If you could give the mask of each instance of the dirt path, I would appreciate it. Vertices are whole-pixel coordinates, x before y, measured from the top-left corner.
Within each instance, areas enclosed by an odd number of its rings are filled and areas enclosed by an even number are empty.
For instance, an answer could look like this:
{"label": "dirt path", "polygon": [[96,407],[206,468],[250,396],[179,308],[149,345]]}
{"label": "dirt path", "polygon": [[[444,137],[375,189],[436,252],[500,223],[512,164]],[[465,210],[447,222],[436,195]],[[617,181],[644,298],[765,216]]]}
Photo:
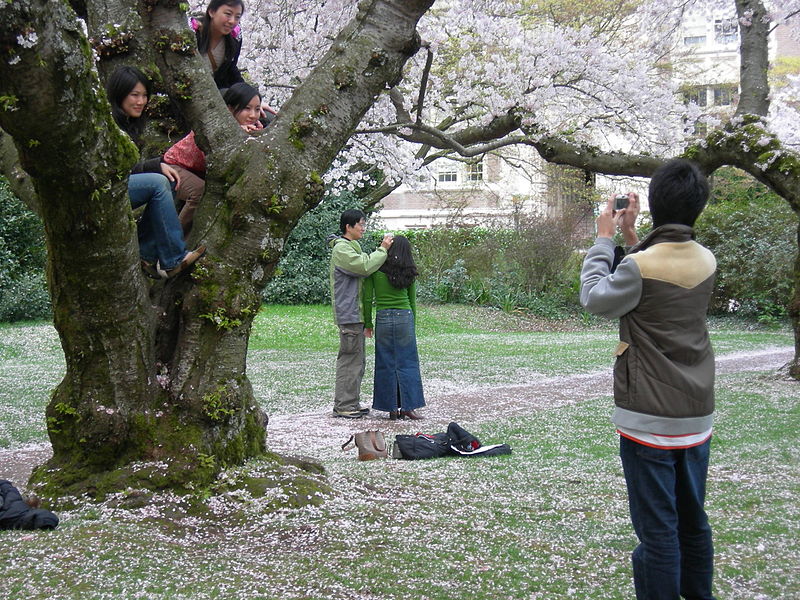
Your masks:
{"label": "dirt path", "polygon": [[[273,451],[289,454],[308,454],[308,440],[315,440],[318,445],[334,447],[345,442],[352,433],[369,429],[381,429],[388,439],[399,433],[414,433],[421,431],[432,433],[444,431],[451,420],[466,426],[507,416],[522,416],[546,409],[557,408],[602,396],[611,396],[614,390],[611,368],[584,374],[543,378],[534,383],[485,388],[483,393],[477,392],[471,384],[469,393],[442,394],[428,399],[428,406],[419,412],[426,418],[422,421],[389,421],[383,412],[372,413],[363,419],[349,420],[332,417],[330,412],[314,412],[286,415],[277,415],[270,418],[268,444]],[[716,363],[718,375],[735,372],[777,370],[793,358],[793,348],[773,348],[750,352],[733,353],[718,357]]]}
{"label": "dirt path", "polygon": [[[374,413],[360,420],[334,419],[329,412],[313,412],[271,416],[268,429],[270,450],[285,454],[310,454],[308,446],[310,441],[320,448],[333,448],[345,442],[353,432],[379,428],[388,438],[399,433],[411,433],[422,430],[433,433],[444,430],[451,420],[469,424],[495,419],[499,416],[520,416],[542,410],[561,407],[589,399],[612,394],[611,369],[584,374],[544,378],[534,383],[486,388],[482,394],[471,388],[469,393],[457,394],[445,394],[428,399],[430,405],[421,412],[426,419],[422,421],[389,421],[384,413]],[[776,370],[792,359],[794,349],[781,347],[729,354],[717,358],[717,374],[723,374],[750,371]],[[52,452],[49,444],[36,444],[0,452],[0,479],[7,479],[22,486],[27,480],[33,467],[47,460]]]}

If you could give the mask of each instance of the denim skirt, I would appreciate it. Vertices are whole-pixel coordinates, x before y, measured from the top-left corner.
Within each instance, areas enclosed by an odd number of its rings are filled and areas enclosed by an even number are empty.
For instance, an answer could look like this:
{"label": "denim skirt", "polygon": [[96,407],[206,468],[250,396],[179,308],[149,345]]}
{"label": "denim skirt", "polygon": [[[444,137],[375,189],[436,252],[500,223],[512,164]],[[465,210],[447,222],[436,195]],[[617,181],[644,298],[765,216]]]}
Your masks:
{"label": "denim skirt", "polygon": [[376,350],[373,395],[373,408],[380,411],[413,410],[425,405],[420,373],[413,314],[411,310],[403,309],[385,309],[377,311],[374,332]]}

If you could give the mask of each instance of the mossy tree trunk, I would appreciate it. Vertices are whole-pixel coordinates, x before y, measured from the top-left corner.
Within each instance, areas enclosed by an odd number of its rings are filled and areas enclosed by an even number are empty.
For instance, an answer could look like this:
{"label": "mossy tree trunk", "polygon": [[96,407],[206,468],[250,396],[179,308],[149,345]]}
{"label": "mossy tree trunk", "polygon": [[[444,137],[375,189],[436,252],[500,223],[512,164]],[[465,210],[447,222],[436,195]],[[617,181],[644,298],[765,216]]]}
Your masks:
{"label": "mossy tree trunk", "polygon": [[[788,367],[789,375],[795,379],[800,380],[800,252],[799,250],[794,263],[794,276],[795,284],[793,296],[789,305],[788,311],[793,327],[795,336],[795,354],[794,358]],[[796,204],[795,209],[795,213],[798,217],[799,225],[798,223],[797,238],[798,248],[800,248],[800,208]]]}
{"label": "mossy tree trunk", "polygon": [[55,455],[33,477],[61,493],[87,491],[99,494],[131,485],[185,489],[210,481],[219,469],[265,452],[264,416],[257,405],[245,371],[248,335],[260,302],[260,293],[281,255],[283,242],[299,218],[322,199],[322,175],[380,92],[399,78],[404,63],[420,46],[415,26],[433,0],[376,0],[362,3],[358,14],[337,39],[329,53],[285,105],[271,127],[255,138],[246,136],[228,113],[195,47],[194,38],[175,2],[87,1],[89,26],[97,32],[100,23],[123,23],[113,32],[120,43],[99,52],[103,60],[137,65],[161,81],[181,107],[207,156],[209,168],[206,190],[188,245],[205,244],[209,250],[191,274],[152,284],[140,273],[136,233],[125,184],[136,150],[114,124],[99,80],[93,71],[91,49],[68,3],[43,0],[17,0],[3,8],[0,42],[9,51],[0,62],[0,127],[13,138],[21,163],[33,181],[46,231],[49,281],[54,307],[54,319],[66,358],[66,374],[47,407],[47,426]]}

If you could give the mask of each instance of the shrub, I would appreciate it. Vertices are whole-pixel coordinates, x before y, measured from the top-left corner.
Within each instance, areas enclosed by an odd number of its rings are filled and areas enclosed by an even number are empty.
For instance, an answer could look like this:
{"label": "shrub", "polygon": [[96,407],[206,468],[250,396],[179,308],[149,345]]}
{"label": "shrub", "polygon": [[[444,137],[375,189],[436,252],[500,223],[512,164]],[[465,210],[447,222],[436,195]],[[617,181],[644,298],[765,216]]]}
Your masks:
{"label": "shrub", "polygon": [[[329,274],[330,250],[326,241],[328,235],[339,232],[339,221],[341,213],[345,210],[353,208],[363,208],[363,203],[354,196],[347,194],[332,198],[327,198],[321,203],[302,217],[287,239],[283,256],[279,262],[274,275],[265,288],[263,297],[266,302],[284,304],[330,303]],[[362,246],[366,248],[372,242],[370,236],[365,236]]]}
{"label": "shrub", "polygon": [[549,293],[566,285],[575,274],[569,267],[573,262],[576,250],[584,244],[581,226],[588,215],[577,206],[570,209],[565,208],[556,216],[529,216],[523,219],[515,237],[506,252],[511,267],[517,271],[525,290],[530,293]]}
{"label": "shrub", "polygon": [[44,277],[44,273],[40,272],[24,273],[13,279],[0,282],[2,289],[0,293],[0,321],[14,322],[13,321],[49,318],[51,314],[51,304]]}
{"label": "shrub", "polygon": [[784,318],[793,289],[792,264],[797,252],[797,217],[785,201],[745,175],[727,168],[716,175],[713,197],[695,226],[698,241],[714,252],[718,263],[717,279],[711,307],[713,313],[737,312],[744,316],[755,317],[765,322],[770,322]]}
{"label": "shrub", "polygon": [[424,271],[420,271],[419,281],[417,285],[418,295],[421,301],[444,303],[465,303],[469,298],[468,277],[464,259],[459,258],[454,261],[452,266],[440,272],[437,277],[425,276]]}
{"label": "shrub", "polygon": [[44,268],[46,258],[43,227],[39,218],[14,196],[5,180],[0,177],[0,321],[47,318],[51,315],[50,303],[44,276]]}
{"label": "shrub", "polygon": [[406,232],[418,254],[419,279],[418,292],[422,300],[437,302],[465,302],[494,306],[508,312],[524,309],[549,318],[562,318],[578,311],[578,295],[580,259],[576,251],[583,243],[583,226],[587,215],[585,210],[578,209],[574,211],[565,210],[556,216],[532,216],[521,219],[516,229],[490,228],[454,229],[444,228]]}
{"label": "shrub", "polygon": [[[411,241],[420,275],[416,283],[419,301],[439,303],[474,303],[498,307],[507,311],[528,310],[549,318],[561,318],[578,312],[578,280],[581,261],[576,251],[584,242],[580,233],[586,211],[564,211],[559,216],[522,219],[516,229],[486,227],[464,228],[440,228],[400,231]],[[328,234],[338,232],[339,216],[343,210],[363,206],[352,194],[328,199],[302,218],[288,239],[285,252],[272,279],[267,285],[264,295],[265,301],[277,303],[329,303],[329,249],[325,241]],[[370,253],[379,245],[383,232],[379,218],[373,215],[361,243],[363,251]]]}

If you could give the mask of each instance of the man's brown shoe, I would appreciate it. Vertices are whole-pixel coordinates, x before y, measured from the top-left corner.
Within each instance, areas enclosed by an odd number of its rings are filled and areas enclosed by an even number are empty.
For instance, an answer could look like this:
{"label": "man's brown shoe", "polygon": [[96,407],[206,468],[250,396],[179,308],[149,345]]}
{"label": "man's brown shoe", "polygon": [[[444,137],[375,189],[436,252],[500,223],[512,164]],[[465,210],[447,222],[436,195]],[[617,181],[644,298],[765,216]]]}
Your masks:
{"label": "man's brown shoe", "polygon": [[181,262],[175,268],[166,271],[167,277],[171,278],[176,276],[182,272],[187,270],[206,252],[206,248],[203,244],[193,251],[187,253]]}

